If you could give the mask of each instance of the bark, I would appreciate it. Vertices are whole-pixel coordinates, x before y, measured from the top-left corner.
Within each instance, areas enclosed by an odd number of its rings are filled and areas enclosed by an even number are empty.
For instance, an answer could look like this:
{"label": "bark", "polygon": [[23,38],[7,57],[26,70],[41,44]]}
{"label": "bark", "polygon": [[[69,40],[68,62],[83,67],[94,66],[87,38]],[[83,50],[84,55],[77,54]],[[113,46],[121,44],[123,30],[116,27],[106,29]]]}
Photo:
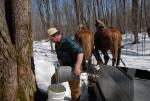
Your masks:
{"label": "bark", "polygon": [[[23,0],[25,1],[19,0],[5,0],[4,4],[4,0],[1,0],[0,7],[0,65],[1,63],[0,72],[0,88],[1,86],[0,93],[0,100],[3,101],[32,101],[34,100],[35,86],[35,79],[31,68],[32,50],[32,42],[31,23],[31,19],[30,10],[31,12],[30,5],[30,0]],[[11,10],[11,14],[6,14],[10,12],[5,13],[5,8],[7,10],[8,7],[11,7],[9,10]],[[12,19],[12,21],[11,25],[9,20],[8,22],[8,18]],[[11,4],[7,7],[7,2]],[[12,43],[13,39],[16,42]],[[9,30],[12,29],[14,30]]]}
{"label": "bark", "polygon": [[12,0],[13,6],[13,12],[14,18],[15,30],[14,28],[16,35],[16,46],[17,58],[17,62],[18,68],[17,66],[18,80],[18,86],[17,95],[18,101],[30,101],[34,100],[35,82],[34,83],[35,79],[33,73],[31,69],[31,65],[32,51],[32,44],[31,21],[31,12],[30,0],[23,0],[25,1],[19,0]]}
{"label": "bark", "polygon": [[11,41],[11,38],[10,38],[8,29],[7,24],[5,17],[5,9],[4,5],[5,5],[3,0],[1,0],[0,7],[0,89],[1,87],[0,92],[0,100],[3,101],[16,101],[16,97],[17,83],[17,69],[16,58],[16,54],[15,49]]}

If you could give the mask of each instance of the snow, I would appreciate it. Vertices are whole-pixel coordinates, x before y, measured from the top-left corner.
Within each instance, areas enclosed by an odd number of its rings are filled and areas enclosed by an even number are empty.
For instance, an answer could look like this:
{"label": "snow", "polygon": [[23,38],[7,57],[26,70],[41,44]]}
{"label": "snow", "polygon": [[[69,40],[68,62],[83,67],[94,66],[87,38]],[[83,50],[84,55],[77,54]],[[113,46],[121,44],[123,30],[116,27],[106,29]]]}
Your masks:
{"label": "snow", "polygon": [[[145,34],[147,33],[139,33],[139,37],[140,43],[136,44],[131,44],[134,38],[132,34],[128,33],[124,35],[123,34],[122,47],[123,45],[121,57],[122,59],[125,63],[127,67],[131,68],[135,68],[139,69],[148,70],[150,71],[150,38]],[[40,41],[34,41],[33,44],[34,59],[35,65],[36,80],[39,88],[44,91],[46,92],[48,87],[51,83],[51,78],[55,71],[54,63],[57,61],[56,53],[52,52],[51,51],[50,46],[50,42],[47,42],[44,40]],[[69,97],[70,99],[70,91],[69,86],[67,82],[65,82],[61,85],[64,85],[66,88],[66,97]],[[96,63],[96,61],[94,57],[93,58],[93,63]],[[111,65],[111,61],[109,61],[108,65]],[[124,66],[121,62],[120,66]],[[111,55],[110,56],[111,58]]]}
{"label": "snow", "polygon": [[[133,39],[130,39],[130,37],[133,38],[133,35],[132,34],[128,34],[123,36],[123,40],[122,43],[123,47],[121,56],[123,61],[124,61],[127,67],[132,68],[140,69],[145,70],[149,70],[150,72],[150,37],[147,37],[149,36],[145,34],[147,33],[139,33],[139,39],[140,43],[136,44],[132,45],[134,44],[131,44]],[[128,38],[126,37],[127,35],[128,37]],[[122,63],[121,66],[123,66]],[[145,36],[145,41],[144,39]],[[125,41],[126,39],[126,43]]]}
{"label": "snow", "polygon": [[[34,59],[35,65],[36,81],[39,89],[45,92],[47,92],[48,86],[51,85],[51,78],[54,73],[55,73],[55,69],[54,64],[57,60],[56,53],[52,52],[51,53],[50,42],[47,42],[44,40],[40,41],[34,41],[33,44]],[[71,97],[70,92],[69,86],[67,82],[65,82],[61,84],[64,85],[66,89],[66,91],[67,91],[65,95],[68,97]]]}

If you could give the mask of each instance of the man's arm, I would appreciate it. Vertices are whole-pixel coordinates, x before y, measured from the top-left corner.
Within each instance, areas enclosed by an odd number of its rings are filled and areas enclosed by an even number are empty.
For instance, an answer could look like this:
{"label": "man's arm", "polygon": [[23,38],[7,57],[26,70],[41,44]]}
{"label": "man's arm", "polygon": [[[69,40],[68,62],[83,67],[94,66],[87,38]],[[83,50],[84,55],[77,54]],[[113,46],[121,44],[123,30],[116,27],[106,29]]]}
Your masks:
{"label": "man's arm", "polygon": [[80,76],[81,71],[81,67],[83,59],[83,50],[78,43],[77,43],[69,38],[68,41],[68,46],[70,50],[76,57],[76,61],[74,65],[74,72],[76,76]]}
{"label": "man's arm", "polygon": [[81,67],[83,59],[83,53],[79,53],[77,56],[75,66],[74,70],[75,68],[74,72],[76,76],[80,76],[81,71]]}

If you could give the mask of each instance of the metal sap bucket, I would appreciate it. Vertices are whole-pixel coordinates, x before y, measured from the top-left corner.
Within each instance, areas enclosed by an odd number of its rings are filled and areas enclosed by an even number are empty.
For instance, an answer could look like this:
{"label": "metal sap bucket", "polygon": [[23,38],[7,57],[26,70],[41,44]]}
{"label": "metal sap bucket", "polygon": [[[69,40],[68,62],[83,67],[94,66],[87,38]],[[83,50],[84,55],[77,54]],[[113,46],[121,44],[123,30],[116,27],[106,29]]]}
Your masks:
{"label": "metal sap bucket", "polygon": [[71,66],[57,66],[56,71],[56,77],[58,82],[60,83],[72,80],[76,80],[81,78],[79,77],[78,77],[75,75]]}

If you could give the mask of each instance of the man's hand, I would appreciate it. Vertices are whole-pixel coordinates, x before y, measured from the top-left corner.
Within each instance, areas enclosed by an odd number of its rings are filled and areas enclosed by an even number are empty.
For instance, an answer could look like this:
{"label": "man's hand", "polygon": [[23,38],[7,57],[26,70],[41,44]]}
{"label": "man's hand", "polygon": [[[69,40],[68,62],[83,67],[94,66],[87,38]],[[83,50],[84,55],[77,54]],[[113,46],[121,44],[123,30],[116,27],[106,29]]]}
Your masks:
{"label": "man's hand", "polygon": [[80,66],[81,67],[80,65],[75,65],[75,67],[74,72],[76,76],[80,76],[81,70]]}
{"label": "man's hand", "polygon": [[80,76],[81,70],[81,66],[83,59],[83,53],[79,53],[77,56],[77,59],[75,65],[74,72],[76,76]]}

